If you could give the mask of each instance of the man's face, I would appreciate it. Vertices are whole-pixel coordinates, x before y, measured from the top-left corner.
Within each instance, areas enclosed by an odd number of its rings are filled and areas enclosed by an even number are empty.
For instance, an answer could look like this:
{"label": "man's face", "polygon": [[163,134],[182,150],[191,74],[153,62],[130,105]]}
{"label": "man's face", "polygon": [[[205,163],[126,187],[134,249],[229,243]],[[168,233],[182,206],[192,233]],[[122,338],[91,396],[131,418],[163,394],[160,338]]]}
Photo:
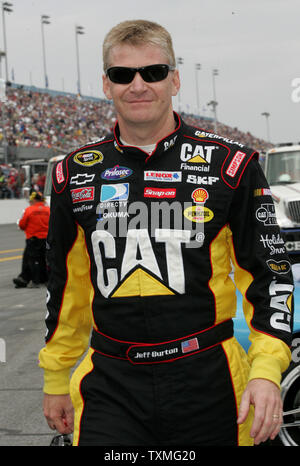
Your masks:
{"label": "man's face", "polygon": [[[172,96],[176,95],[179,89],[180,83],[177,69],[174,71],[169,71],[167,78],[159,82],[149,83],[145,82],[139,73],[136,73],[132,82],[128,84],[118,84],[111,82],[108,76],[103,76],[103,89],[107,98],[113,100],[117,113],[119,123],[130,125],[154,125],[159,122],[172,111]],[[157,64],[168,64],[166,57],[160,47],[152,45],[142,45],[137,47],[123,44],[116,46],[111,50],[109,66],[140,67]]]}

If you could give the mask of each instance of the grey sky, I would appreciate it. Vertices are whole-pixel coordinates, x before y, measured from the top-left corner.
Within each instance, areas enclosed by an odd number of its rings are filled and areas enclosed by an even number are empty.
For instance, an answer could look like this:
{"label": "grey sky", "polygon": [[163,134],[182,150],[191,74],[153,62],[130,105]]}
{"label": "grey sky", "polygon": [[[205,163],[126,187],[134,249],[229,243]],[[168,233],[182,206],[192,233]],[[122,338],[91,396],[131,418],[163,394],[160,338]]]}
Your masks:
{"label": "grey sky", "polygon": [[[79,36],[81,88],[83,94],[103,97],[101,76],[102,70],[102,56],[101,47],[104,36],[111,27],[122,20],[142,18],[157,21],[166,27],[172,35],[176,56],[184,57],[184,64],[180,66],[182,85],[180,96],[182,109],[196,112],[196,94],[195,63],[201,63],[201,69],[198,73],[201,114],[211,116],[211,109],[205,105],[213,98],[212,83],[212,69],[217,68],[220,74],[216,78],[216,95],[218,103],[218,118],[221,122],[251,133],[258,137],[266,138],[266,119],[260,113],[269,111],[270,133],[272,142],[300,141],[300,102],[292,98],[292,80],[300,77],[300,34],[299,30],[300,0],[105,0],[12,0],[14,13],[5,15],[6,24],[9,76],[13,67],[16,82],[44,87],[40,15],[50,15],[52,24],[45,26],[46,57],[49,83],[49,88],[77,92],[77,73],[75,39],[75,24],[85,27],[85,35]],[[3,35],[1,26],[0,47],[3,48]],[[174,98],[174,108],[178,107],[178,99]],[[2,76],[4,76],[4,66],[2,62]]]}

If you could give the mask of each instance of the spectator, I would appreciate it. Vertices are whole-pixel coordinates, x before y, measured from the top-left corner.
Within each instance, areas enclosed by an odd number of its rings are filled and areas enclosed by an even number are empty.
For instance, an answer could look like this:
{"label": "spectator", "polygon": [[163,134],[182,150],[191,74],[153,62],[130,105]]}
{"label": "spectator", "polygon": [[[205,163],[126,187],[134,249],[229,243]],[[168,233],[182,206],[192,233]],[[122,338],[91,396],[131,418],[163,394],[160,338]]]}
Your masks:
{"label": "spectator", "polygon": [[0,167],[0,199],[10,198],[10,193],[7,186],[7,179],[4,173]]}
{"label": "spectator", "polygon": [[41,193],[33,192],[30,197],[30,206],[26,208],[19,222],[19,227],[25,232],[26,238],[26,246],[23,255],[22,270],[19,276],[13,279],[16,288],[27,287],[27,286],[31,280],[31,287],[34,288],[47,281],[47,273],[45,256],[46,250],[46,239],[48,232],[48,227],[50,211],[49,207],[45,205],[45,201]]}
{"label": "spectator", "polygon": [[43,193],[44,191],[46,177],[45,173],[39,173],[37,183],[39,187],[39,192]]}
{"label": "spectator", "polygon": [[17,198],[18,196],[18,189],[17,174],[13,173],[10,173],[10,174],[7,181],[7,188],[10,194],[9,198]]}

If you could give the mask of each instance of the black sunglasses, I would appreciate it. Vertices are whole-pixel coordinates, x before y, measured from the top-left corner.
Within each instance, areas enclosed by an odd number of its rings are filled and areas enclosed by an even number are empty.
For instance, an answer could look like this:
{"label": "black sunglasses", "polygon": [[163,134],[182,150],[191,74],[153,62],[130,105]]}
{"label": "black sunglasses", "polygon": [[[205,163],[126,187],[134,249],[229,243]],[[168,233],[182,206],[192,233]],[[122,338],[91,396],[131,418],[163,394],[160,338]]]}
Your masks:
{"label": "black sunglasses", "polygon": [[145,82],[158,82],[164,80],[167,76],[169,72],[175,70],[175,67],[165,64],[156,64],[138,68],[125,67],[117,66],[106,69],[106,74],[113,83],[122,84],[128,84],[132,82],[134,78],[136,73],[139,72]]}

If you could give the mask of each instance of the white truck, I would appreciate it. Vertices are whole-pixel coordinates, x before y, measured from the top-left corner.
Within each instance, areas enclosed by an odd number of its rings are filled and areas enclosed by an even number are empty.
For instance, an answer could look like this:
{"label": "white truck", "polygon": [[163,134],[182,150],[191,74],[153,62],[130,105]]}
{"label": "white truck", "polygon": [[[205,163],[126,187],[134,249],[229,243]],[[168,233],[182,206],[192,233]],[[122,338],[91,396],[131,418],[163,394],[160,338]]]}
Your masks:
{"label": "white truck", "polygon": [[279,145],[271,149],[266,153],[264,161],[264,169],[266,177],[270,186],[275,206],[275,211],[278,223],[280,227],[283,240],[284,240],[286,249],[290,257],[292,263],[300,263],[300,144],[291,144]]}

